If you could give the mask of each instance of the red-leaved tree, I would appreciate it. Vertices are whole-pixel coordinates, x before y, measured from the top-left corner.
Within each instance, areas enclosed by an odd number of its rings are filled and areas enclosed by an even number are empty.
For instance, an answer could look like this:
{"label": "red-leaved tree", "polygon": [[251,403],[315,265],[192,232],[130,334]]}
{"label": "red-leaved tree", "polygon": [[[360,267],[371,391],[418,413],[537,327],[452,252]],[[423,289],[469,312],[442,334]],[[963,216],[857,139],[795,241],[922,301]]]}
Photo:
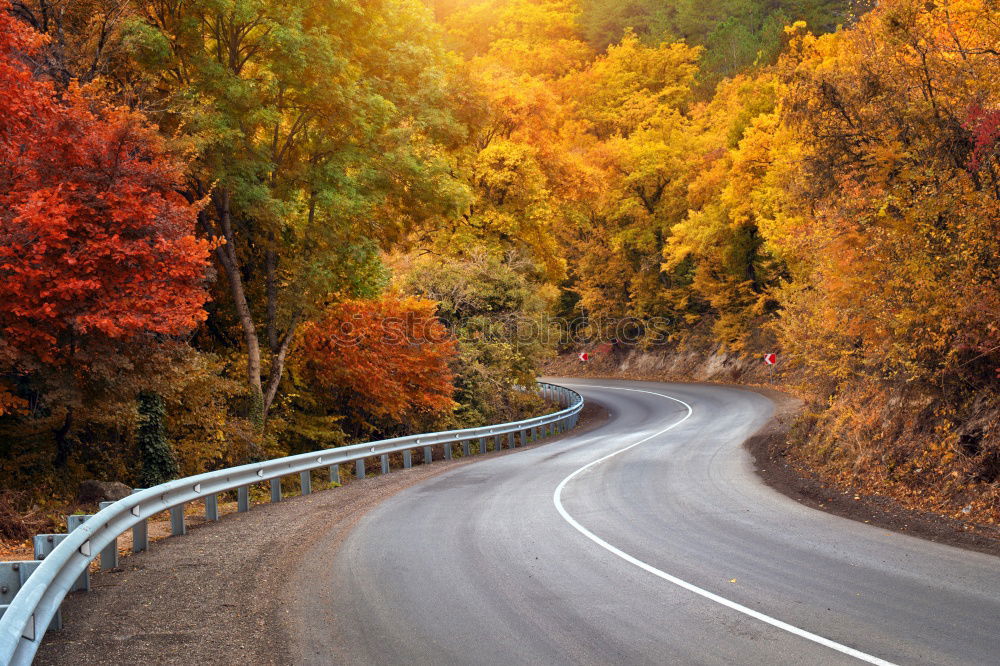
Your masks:
{"label": "red-leaved tree", "polygon": [[435,314],[436,303],[427,299],[387,297],[377,300],[350,300],[331,307],[320,319],[305,326],[300,335],[299,377],[309,383],[315,393],[324,395],[334,409],[346,409],[349,422],[359,426],[355,435],[367,428],[391,425],[415,426],[422,417],[446,414],[453,406],[453,376],[448,363],[456,355],[456,343]]}
{"label": "red-leaved tree", "polygon": [[33,78],[22,58],[39,44],[38,36],[10,16],[4,3],[0,4],[0,232],[0,327],[6,344],[34,353],[49,362],[59,362],[89,337],[121,338],[146,333],[176,334],[190,330],[205,317],[205,278],[210,245],[193,234],[197,209],[175,192],[182,176],[180,165],[167,154],[162,138],[137,113],[105,106],[84,96],[79,90],[71,90],[64,101],[57,101],[48,85]]}
{"label": "red-leaved tree", "polygon": [[42,45],[42,38],[10,15],[7,0],[0,0],[0,361],[6,374],[57,368],[83,373],[87,362],[109,348],[157,334],[173,335],[189,331],[204,318],[205,282],[210,244],[195,237],[196,207],[176,193],[182,177],[181,164],[170,156],[162,139],[140,114],[101,103],[74,87],[60,100],[49,84],[34,77],[26,59]]}

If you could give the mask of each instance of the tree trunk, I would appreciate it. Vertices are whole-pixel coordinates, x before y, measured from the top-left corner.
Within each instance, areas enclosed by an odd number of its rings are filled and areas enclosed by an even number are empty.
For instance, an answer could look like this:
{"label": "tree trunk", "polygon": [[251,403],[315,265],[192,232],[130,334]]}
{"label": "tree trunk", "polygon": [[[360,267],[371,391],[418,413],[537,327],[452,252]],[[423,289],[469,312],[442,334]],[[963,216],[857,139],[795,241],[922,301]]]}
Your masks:
{"label": "tree trunk", "polygon": [[280,345],[277,326],[277,256],[273,249],[268,249],[265,253],[266,271],[267,317],[268,344],[272,354],[276,354]]}
{"label": "tree trunk", "polygon": [[262,427],[266,419],[266,413],[261,374],[261,359],[260,346],[257,332],[244,290],[233,237],[228,191],[221,189],[215,199],[217,211],[225,242],[216,249],[216,253],[227,277],[236,310],[244,335],[247,357],[247,376],[253,402],[250,417]]}
{"label": "tree trunk", "polygon": [[70,445],[68,440],[68,436],[73,424],[73,412],[71,408],[67,410],[63,424],[54,432],[56,447],[56,454],[53,463],[55,468],[60,469],[65,468],[68,461],[70,450]]}
{"label": "tree trunk", "polygon": [[140,474],[142,486],[148,488],[178,477],[180,473],[176,458],[167,440],[165,421],[166,408],[162,396],[154,392],[141,392],[137,399],[137,408],[139,423],[136,436],[141,466]]}
{"label": "tree trunk", "polygon": [[269,412],[277,393],[280,383],[286,358],[302,311],[298,310],[292,316],[284,335],[281,340],[272,351],[270,371],[266,389],[263,396],[263,409],[265,416]]}

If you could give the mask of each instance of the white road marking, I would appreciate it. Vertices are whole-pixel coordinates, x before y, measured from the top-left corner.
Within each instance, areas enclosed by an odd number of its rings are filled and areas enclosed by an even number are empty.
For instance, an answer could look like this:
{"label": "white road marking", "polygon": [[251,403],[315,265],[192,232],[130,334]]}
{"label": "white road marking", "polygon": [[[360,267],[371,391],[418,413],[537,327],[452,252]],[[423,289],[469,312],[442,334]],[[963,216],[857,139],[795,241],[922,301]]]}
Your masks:
{"label": "white road marking", "polygon": [[693,413],[692,407],[682,400],[663,394],[645,390],[605,386],[585,385],[575,386],[646,393],[668,399],[681,404],[687,409],[687,415],[665,428],[634,443],[584,465],[563,479],[554,491],[553,501],[558,512],[576,530],[601,547],[622,559],[662,579],[719,604],[793,634],[850,656],[865,662],[882,666],[895,666],[893,663],[831,640],[771,617],[680,579],[626,553],[600,538],[576,521],[565,509],[561,500],[562,491],[570,481],[583,472],[609,459],[644,443],[671,430],[686,421]]}

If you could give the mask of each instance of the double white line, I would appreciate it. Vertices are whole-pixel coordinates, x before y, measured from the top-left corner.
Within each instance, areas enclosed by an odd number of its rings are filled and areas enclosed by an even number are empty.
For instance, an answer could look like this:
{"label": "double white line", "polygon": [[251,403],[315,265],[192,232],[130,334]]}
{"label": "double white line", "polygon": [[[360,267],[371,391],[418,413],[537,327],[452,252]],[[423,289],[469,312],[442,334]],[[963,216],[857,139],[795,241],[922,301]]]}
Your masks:
{"label": "double white line", "polygon": [[853,657],[865,662],[882,666],[895,666],[893,663],[823,637],[764,614],[742,605],[669,574],[619,549],[597,536],[582,525],[567,512],[563,505],[561,497],[563,490],[570,481],[585,471],[613,457],[625,452],[669,431],[685,422],[693,413],[692,407],[684,401],[667,395],[646,390],[604,386],[588,385],[584,387],[644,393],[661,397],[683,405],[687,411],[684,417],[661,430],[589,463],[576,470],[562,480],[555,489],[553,496],[554,505],[563,519],[588,539],[620,558],[662,579],[721,605],[795,635]]}

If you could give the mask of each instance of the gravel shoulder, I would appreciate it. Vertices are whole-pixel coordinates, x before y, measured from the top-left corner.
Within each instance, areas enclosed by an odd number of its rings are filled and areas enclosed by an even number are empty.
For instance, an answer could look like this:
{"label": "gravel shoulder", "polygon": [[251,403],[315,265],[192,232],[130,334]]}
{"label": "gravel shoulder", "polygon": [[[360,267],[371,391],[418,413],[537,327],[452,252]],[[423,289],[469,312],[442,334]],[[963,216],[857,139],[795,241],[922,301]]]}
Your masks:
{"label": "gravel shoulder", "polygon": [[[364,514],[392,495],[455,467],[475,463],[480,457],[443,461],[352,482],[337,489],[284,499],[281,503],[254,505],[249,513],[226,515],[219,523],[193,525],[186,536],[161,540],[148,551],[122,559],[121,567],[92,575],[91,592],[68,595],[62,606],[64,629],[47,633],[37,656],[35,664],[232,664],[236,663],[283,664],[300,663],[292,637],[297,630],[291,613],[295,584],[308,584],[308,573],[301,570],[305,555],[317,547],[326,550],[331,560],[343,538]],[[573,434],[598,426],[609,417],[603,408],[588,403]],[[490,453],[486,456],[516,455],[520,449]],[[544,446],[561,438],[555,437],[525,448]],[[336,590],[323,590],[323,594],[336,594]]]}

